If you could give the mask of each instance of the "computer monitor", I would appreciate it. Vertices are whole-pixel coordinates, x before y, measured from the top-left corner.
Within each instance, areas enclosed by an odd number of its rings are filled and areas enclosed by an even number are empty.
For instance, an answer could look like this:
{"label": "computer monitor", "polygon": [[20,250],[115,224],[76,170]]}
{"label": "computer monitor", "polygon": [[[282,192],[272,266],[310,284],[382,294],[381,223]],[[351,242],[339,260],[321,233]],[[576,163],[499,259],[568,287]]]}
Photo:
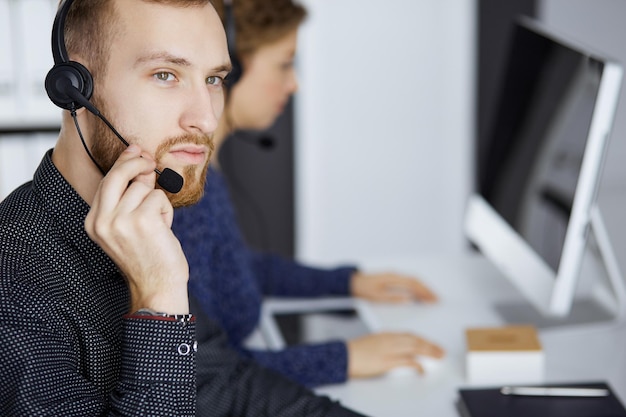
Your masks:
{"label": "computer monitor", "polygon": [[465,232],[470,241],[513,282],[529,302],[544,316],[561,317],[569,314],[575,295],[577,282],[589,232],[595,227],[596,237],[602,238],[604,248],[610,250],[595,202],[606,149],[618,100],[622,76],[622,65],[567,40],[528,18],[521,18],[515,25],[499,92],[499,102],[491,120],[483,175],[478,179],[478,191],[470,197],[465,220]]}

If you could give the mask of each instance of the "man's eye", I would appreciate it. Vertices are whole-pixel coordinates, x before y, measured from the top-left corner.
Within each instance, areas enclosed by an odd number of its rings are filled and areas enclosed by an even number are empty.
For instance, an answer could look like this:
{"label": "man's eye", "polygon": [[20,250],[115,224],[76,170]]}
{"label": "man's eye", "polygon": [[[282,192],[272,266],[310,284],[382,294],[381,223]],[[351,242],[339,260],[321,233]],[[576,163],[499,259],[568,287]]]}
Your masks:
{"label": "man's eye", "polygon": [[170,81],[174,79],[174,75],[172,73],[168,72],[159,72],[155,74],[154,73],[154,77],[160,81]]}
{"label": "man's eye", "polygon": [[223,82],[223,78],[222,78],[218,76],[211,76],[207,78],[207,84],[215,86],[221,86]]}

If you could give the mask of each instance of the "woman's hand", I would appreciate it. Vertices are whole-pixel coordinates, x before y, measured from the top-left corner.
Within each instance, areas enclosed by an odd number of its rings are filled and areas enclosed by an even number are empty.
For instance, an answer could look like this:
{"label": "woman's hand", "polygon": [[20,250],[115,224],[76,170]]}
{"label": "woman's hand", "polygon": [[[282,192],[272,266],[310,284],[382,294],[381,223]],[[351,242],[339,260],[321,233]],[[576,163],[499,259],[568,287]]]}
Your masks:
{"label": "woman's hand", "polygon": [[426,302],[433,302],[437,301],[437,296],[426,286],[414,277],[407,276],[389,272],[385,273],[367,274],[357,272],[352,275],[350,287],[353,296],[362,298],[373,301],[398,303],[414,300]]}
{"label": "woman's hand", "polygon": [[406,366],[415,368],[419,373],[423,373],[423,369],[416,357],[420,355],[441,358],[445,355],[442,348],[418,336],[408,333],[390,333],[374,334],[351,340],[347,343],[348,353],[348,377],[353,378],[371,377],[383,374],[397,367]]}

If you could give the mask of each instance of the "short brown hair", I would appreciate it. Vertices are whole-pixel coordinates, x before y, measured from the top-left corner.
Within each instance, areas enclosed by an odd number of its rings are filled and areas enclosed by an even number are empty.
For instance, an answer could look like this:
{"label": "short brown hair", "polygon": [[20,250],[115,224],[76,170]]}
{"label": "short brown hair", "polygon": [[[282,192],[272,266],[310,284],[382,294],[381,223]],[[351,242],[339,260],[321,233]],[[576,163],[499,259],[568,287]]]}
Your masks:
{"label": "short brown hair", "polygon": [[[74,0],[67,15],[64,31],[64,37],[68,54],[72,56],[79,56],[83,58],[94,78],[104,75],[112,41],[120,33],[121,27],[117,24],[119,19],[116,13],[113,0]],[[213,3],[209,0],[123,0],[127,1],[143,1],[151,3],[164,4],[180,7],[201,6]],[[63,1],[61,0],[59,8]]]}
{"label": "short brown hair", "polygon": [[[236,40],[236,53],[240,58],[255,52],[260,47],[277,41],[299,26],[306,17],[306,9],[301,5],[291,0],[232,0]],[[223,0],[214,0],[214,5],[223,21],[225,21]]]}

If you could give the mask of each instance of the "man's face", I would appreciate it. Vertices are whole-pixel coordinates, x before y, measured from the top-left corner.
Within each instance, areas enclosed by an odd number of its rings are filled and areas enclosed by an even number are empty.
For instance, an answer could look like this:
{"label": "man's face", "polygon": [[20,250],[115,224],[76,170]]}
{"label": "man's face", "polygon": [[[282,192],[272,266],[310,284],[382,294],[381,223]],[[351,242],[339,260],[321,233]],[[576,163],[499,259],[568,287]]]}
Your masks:
{"label": "man's face", "polygon": [[250,56],[244,58],[244,71],[241,79],[233,88],[229,105],[237,128],[252,129],[264,129],[270,126],[283,111],[288,99],[297,89],[297,81],[293,65],[297,42],[297,29],[295,29],[274,43],[261,47]]}
{"label": "man's face", "polygon": [[[224,31],[218,16],[211,5],[203,7],[175,7],[139,1],[117,0],[116,5],[121,27],[120,35],[113,39],[105,76],[96,82],[93,102],[129,143],[135,143],[154,157],[160,170],[167,167],[184,176],[184,188],[177,194],[169,195],[174,207],[194,203],[201,197],[208,163],[213,146],[212,136],[223,109],[224,101],[222,81],[226,75],[230,64]],[[109,169],[125,147],[103,123],[96,121],[92,145],[95,158],[105,170]]]}

